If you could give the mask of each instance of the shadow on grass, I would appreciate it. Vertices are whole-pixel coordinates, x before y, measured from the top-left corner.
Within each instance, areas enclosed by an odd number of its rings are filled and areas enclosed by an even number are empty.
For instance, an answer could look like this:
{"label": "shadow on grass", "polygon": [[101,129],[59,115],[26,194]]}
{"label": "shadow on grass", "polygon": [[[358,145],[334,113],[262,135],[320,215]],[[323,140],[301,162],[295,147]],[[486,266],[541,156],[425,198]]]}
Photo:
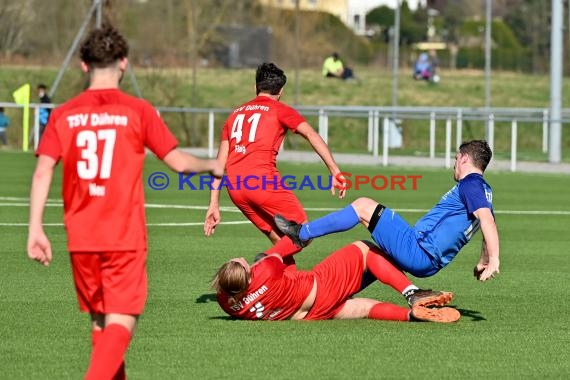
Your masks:
{"label": "shadow on grass", "polygon": [[198,297],[195,302],[198,303],[202,303],[217,302],[216,295],[217,294],[211,293],[209,294],[203,294]]}
{"label": "shadow on grass", "polygon": [[207,319],[212,320],[219,320],[236,321],[242,321],[242,322],[244,321],[230,316],[224,315],[225,316],[220,315],[218,316],[212,316]]}
{"label": "shadow on grass", "polygon": [[[483,321],[487,319],[478,311],[458,308],[456,308],[460,313],[463,318],[471,318],[472,321]],[[196,303],[202,303],[217,302],[216,295],[217,294],[211,293],[207,294],[203,294],[196,298]],[[215,320],[238,320],[229,316],[215,316],[208,319]],[[448,306],[454,307],[452,304]]]}
{"label": "shadow on grass", "polygon": [[[217,294],[211,293],[209,294],[203,294],[198,297],[195,302],[198,303],[204,303],[217,302],[216,295]],[[239,319],[226,315],[218,315],[216,316],[212,316],[208,318],[211,320],[225,320],[238,321]]]}
{"label": "shadow on grass", "polygon": [[472,321],[483,321],[487,319],[478,311],[465,309],[457,308],[456,308],[460,313],[463,319],[464,318],[466,317],[471,318]]}

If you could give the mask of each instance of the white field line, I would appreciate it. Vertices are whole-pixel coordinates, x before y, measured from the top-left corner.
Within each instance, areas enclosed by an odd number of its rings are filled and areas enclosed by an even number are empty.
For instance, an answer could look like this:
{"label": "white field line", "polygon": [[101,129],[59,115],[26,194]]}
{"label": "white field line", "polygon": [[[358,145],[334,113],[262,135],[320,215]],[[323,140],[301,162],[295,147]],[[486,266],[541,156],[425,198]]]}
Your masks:
{"label": "white field line", "polygon": [[[202,226],[205,224],[202,222],[183,222],[181,223],[147,223],[147,226],[160,227],[174,227],[197,226]],[[26,223],[0,223],[0,226],[5,227],[26,227],[29,225]],[[251,221],[246,220],[244,221],[235,221],[221,222],[220,225],[232,225],[249,224]],[[62,227],[64,223],[44,223],[43,226],[46,227]]]}
{"label": "white field line", "polygon": [[[526,215],[531,216],[535,215],[546,216],[570,216],[570,210],[494,210],[495,214],[512,215]],[[7,201],[0,203],[0,207],[29,207],[29,198],[7,197],[0,197],[0,201]],[[145,208],[164,209],[177,209],[200,210],[207,210],[208,206],[186,205],[150,204],[145,204]],[[150,226],[199,226],[204,224],[199,222],[191,222],[189,223],[161,223],[147,224]],[[402,213],[426,213],[429,209],[395,209],[393,210]],[[338,210],[341,208],[316,208],[306,207],[305,211],[322,211],[329,212]],[[53,200],[48,200],[45,207],[62,207],[61,201]],[[220,211],[225,212],[231,212],[240,213],[240,210],[235,207],[230,206],[228,207],[220,207]],[[249,221],[237,221],[235,222],[222,222],[222,224],[245,224]],[[0,226],[19,226],[19,223],[0,223]],[[62,224],[43,224],[47,226],[54,225],[63,225]]]}

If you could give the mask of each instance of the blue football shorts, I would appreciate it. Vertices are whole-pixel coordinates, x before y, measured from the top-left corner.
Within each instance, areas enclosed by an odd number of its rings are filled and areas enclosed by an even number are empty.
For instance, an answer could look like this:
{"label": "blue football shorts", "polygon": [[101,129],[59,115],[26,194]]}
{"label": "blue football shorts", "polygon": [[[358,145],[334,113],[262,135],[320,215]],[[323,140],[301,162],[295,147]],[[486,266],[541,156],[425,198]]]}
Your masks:
{"label": "blue football shorts", "polygon": [[389,208],[379,204],[372,217],[369,224],[369,230],[374,241],[392,258],[395,265],[400,269],[416,277],[428,277],[433,275],[439,271],[439,267],[432,258],[418,243],[415,234],[415,230],[398,214]]}

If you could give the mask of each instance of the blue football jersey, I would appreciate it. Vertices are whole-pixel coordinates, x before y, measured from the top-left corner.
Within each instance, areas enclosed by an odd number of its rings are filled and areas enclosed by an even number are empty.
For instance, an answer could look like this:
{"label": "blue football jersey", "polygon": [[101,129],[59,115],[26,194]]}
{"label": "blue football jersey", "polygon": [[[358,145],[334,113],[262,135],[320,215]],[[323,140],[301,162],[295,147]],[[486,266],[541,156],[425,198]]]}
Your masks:
{"label": "blue football jersey", "polygon": [[493,213],[492,200],[492,189],[480,174],[473,173],[466,176],[444,195],[441,199],[427,214],[417,221],[414,227],[418,243],[438,262],[441,268],[447,265],[456,255],[463,246],[468,243],[479,228],[479,221],[472,213],[481,208],[489,208]]}

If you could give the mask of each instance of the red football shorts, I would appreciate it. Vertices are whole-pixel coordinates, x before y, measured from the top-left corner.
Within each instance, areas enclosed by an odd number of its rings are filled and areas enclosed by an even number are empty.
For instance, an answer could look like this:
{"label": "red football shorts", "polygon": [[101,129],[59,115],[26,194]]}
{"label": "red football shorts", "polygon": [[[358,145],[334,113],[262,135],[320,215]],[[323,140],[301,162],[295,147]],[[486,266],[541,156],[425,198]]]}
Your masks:
{"label": "red football shorts", "polygon": [[364,262],[362,252],[356,245],[351,244],[336,251],[320,263],[315,266],[312,271],[315,273],[317,284],[317,293],[315,301],[311,309],[304,319],[307,320],[321,320],[332,319],[342,308],[348,299],[359,291],[361,286],[364,269]]}
{"label": "red football shorts", "polygon": [[276,214],[279,214],[290,220],[300,223],[306,222],[308,218],[300,202],[291,190],[283,189],[265,189],[249,190],[245,189],[237,190],[232,190],[228,188],[229,195],[232,201],[253,224],[260,230],[266,234],[270,233],[272,230],[279,231],[273,219]]}
{"label": "red football shorts", "polygon": [[98,253],[92,252],[72,252],[70,256],[75,286],[80,308],[84,312],[100,314],[119,313],[117,314],[140,315],[143,311],[147,296],[147,277],[146,268],[147,250],[135,251],[109,252]]}

